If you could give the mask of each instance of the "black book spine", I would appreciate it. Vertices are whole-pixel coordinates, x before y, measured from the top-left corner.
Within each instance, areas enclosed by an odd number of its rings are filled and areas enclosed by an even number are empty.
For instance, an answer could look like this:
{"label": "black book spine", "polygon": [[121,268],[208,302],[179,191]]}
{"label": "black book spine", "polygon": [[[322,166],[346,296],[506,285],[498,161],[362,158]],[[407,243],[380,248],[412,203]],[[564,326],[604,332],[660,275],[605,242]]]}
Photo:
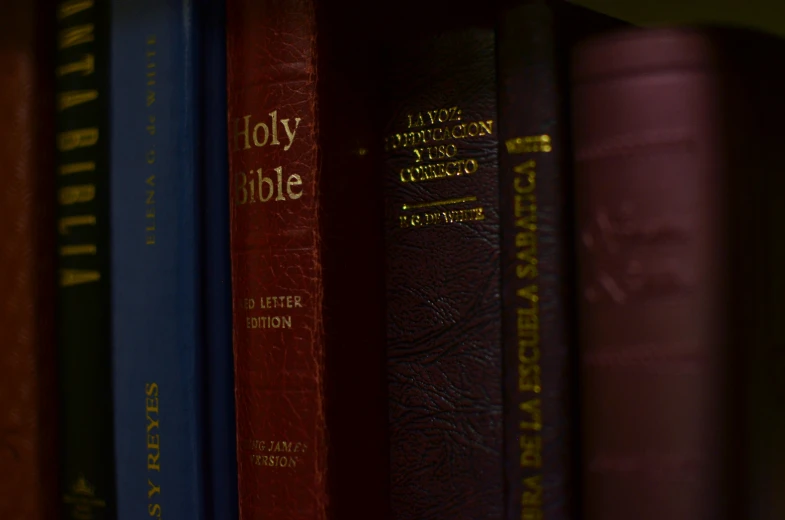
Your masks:
{"label": "black book spine", "polygon": [[58,279],[57,296],[57,336],[59,355],[61,434],[61,494],[63,518],[83,520],[102,520],[116,517],[110,346],[109,156],[108,20],[109,5],[107,0],[89,1],[60,1],[57,7],[56,62],[56,155]]}
{"label": "black book spine", "polygon": [[563,92],[558,71],[553,12],[548,4],[531,1],[512,9],[501,18],[498,36],[498,60],[501,211],[502,312],[504,371],[505,478],[506,518],[510,520],[529,519],[565,520],[571,518],[573,493],[571,436],[574,417],[571,392],[573,351],[569,304],[570,272],[566,261],[571,238],[568,234],[568,153],[564,137]]}
{"label": "black book spine", "polygon": [[529,0],[502,12],[497,37],[498,99],[499,107],[502,328],[504,377],[505,510],[507,520],[533,519],[562,520],[573,518],[579,507],[577,475],[578,428],[576,317],[572,296],[574,291],[572,191],[573,187],[568,68],[573,44],[589,35],[621,25],[620,21],[563,1]]}

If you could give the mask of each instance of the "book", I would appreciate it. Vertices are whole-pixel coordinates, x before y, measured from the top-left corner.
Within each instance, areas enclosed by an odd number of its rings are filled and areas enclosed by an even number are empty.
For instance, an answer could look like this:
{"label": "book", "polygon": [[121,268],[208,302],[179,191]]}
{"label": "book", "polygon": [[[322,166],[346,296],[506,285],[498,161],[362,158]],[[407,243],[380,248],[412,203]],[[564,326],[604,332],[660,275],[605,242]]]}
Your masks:
{"label": "book", "polygon": [[114,387],[118,508],[118,519],[171,517],[198,520],[206,516],[204,461],[205,448],[202,251],[201,81],[200,4],[188,1],[118,0],[112,1],[111,50],[111,174],[113,381]]}
{"label": "book", "polygon": [[333,2],[328,7],[311,0],[227,0],[228,135],[231,207],[230,214],[239,510],[242,518],[252,520],[273,517],[283,519],[365,518],[370,511],[383,516],[386,510],[387,449],[384,370],[381,206],[378,199],[378,141],[374,139],[375,57],[363,20],[373,9],[369,4]]}
{"label": "book", "polygon": [[776,71],[785,61],[785,43],[777,37],[745,29],[682,27],[624,31],[585,42],[576,51],[572,65],[578,235],[583,427],[584,519],[775,519],[785,514],[781,490],[785,480],[785,454],[781,441],[785,428],[781,409],[785,363],[783,316],[785,206],[781,202],[783,160],[778,150],[784,137],[783,77]]}
{"label": "book", "polygon": [[54,317],[55,278],[54,273],[54,162],[50,147],[54,141],[54,87],[52,77],[54,50],[51,39],[54,34],[53,2],[28,2],[6,6],[0,25],[0,62],[5,78],[0,96],[0,156],[5,166],[0,177],[3,187],[0,197],[0,234],[4,238],[0,250],[0,343],[0,393],[4,403],[0,418],[0,490],[0,517],[11,520],[42,520],[55,517],[60,507],[57,477],[58,445],[58,414]]}
{"label": "book", "polygon": [[384,178],[387,244],[388,364],[391,400],[392,506],[393,518],[438,517],[572,518],[578,508],[576,496],[574,374],[576,351],[573,335],[571,236],[571,181],[567,74],[569,50],[583,35],[604,30],[620,22],[563,2],[527,1],[499,3],[480,12],[470,5],[418,28],[417,37],[389,44],[386,86],[388,103]]}
{"label": "book", "polygon": [[503,517],[503,465],[501,323],[499,240],[500,232],[498,209],[499,185],[494,21],[474,22],[461,20],[437,30],[424,29],[385,52],[387,119],[384,168],[387,304],[387,348],[390,403],[391,509],[392,519]]}
{"label": "book", "polygon": [[57,34],[55,62],[56,130],[57,254],[56,335],[58,350],[61,456],[59,469],[62,518],[103,520],[116,517],[111,358],[111,306],[112,272],[110,264],[110,202],[109,51],[109,32],[108,3],[61,1],[56,6]]}
{"label": "book", "polygon": [[226,7],[224,1],[208,0],[203,3],[204,36],[203,57],[203,153],[204,255],[203,285],[204,295],[204,332],[206,356],[206,441],[208,453],[205,471],[207,479],[207,509],[212,518],[230,520],[238,519],[235,410],[232,341],[232,313],[229,238],[229,201],[227,136],[226,47]]}
{"label": "book", "polygon": [[501,301],[504,427],[505,515],[510,520],[522,518],[573,519],[579,509],[578,446],[579,441],[576,326],[574,305],[573,186],[569,75],[570,56],[574,45],[587,37],[623,26],[621,21],[564,1],[528,0],[506,8],[500,13],[497,40],[500,203]]}

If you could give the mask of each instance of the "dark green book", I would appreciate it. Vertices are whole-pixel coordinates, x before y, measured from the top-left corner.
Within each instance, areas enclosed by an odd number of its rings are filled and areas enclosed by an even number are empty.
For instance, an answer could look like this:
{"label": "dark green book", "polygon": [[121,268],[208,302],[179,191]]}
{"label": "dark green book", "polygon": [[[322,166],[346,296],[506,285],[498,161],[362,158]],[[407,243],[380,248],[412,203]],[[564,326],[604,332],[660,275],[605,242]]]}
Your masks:
{"label": "dark green book", "polygon": [[60,1],[57,8],[56,63],[56,155],[58,276],[57,301],[57,337],[59,350],[61,434],[61,494],[63,519],[100,520],[115,518],[115,492],[110,344],[109,227],[109,176],[108,3],[103,0],[91,1]]}

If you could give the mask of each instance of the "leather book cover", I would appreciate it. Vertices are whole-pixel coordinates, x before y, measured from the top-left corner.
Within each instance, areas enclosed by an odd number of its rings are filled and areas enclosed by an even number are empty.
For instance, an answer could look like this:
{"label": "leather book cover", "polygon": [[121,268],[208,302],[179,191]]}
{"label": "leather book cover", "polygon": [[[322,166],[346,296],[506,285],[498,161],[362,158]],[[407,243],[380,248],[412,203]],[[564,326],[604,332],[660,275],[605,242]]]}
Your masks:
{"label": "leather book cover", "polygon": [[466,18],[455,12],[454,17],[437,24],[407,30],[408,38],[389,41],[383,59],[385,70],[385,163],[382,170],[385,204],[388,374],[390,398],[391,480],[391,516],[394,520],[503,518],[503,451],[498,134],[494,21]]}
{"label": "leather book cover", "polygon": [[706,520],[727,519],[772,520],[785,517],[785,464],[783,399],[785,392],[785,340],[784,311],[785,216],[782,143],[785,139],[785,76],[785,42],[776,37],[748,30],[724,28],[662,28],[625,31],[588,41],[577,49],[572,67],[579,268],[579,287],[583,425],[584,517],[588,520],[640,519]]}
{"label": "leather book cover", "polygon": [[374,135],[375,59],[372,45],[361,45],[373,5],[334,1],[328,5],[310,0],[227,0],[227,67],[232,289],[239,503],[240,516],[245,519],[317,520],[387,516],[387,476],[386,401],[384,390],[383,268],[381,214],[378,181],[379,140]]}
{"label": "leather book cover", "polygon": [[387,236],[388,364],[391,399],[392,517],[397,519],[498,516],[508,518],[571,518],[576,508],[575,464],[574,346],[571,289],[571,232],[567,69],[569,49],[582,36],[619,23],[603,16],[562,2],[491,2],[481,11],[463,2],[444,17],[422,17],[429,22],[408,21],[409,38],[388,44],[386,79],[387,122],[384,179]]}
{"label": "leather book cover", "polygon": [[568,76],[571,49],[588,36],[622,26],[621,21],[566,2],[546,0],[528,0],[500,12],[497,41],[500,171],[502,342],[504,381],[504,425],[505,517],[509,520],[533,518],[564,520],[574,518],[579,508],[578,453],[579,429],[577,403],[577,347],[573,299],[574,272],[571,132],[569,126],[570,105]]}
{"label": "leather book cover", "polygon": [[93,1],[59,1],[56,8],[55,82],[56,96],[56,169],[54,174],[57,191],[56,219],[57,255],[56,329],[59,355],[61,443],[61,498],[63,519],[102,520],[115,518],[115,480],[111,364],[109,173],[109,17],[107,0]]}
{"label": "leather book cover", "polygon": [[52,154],[46,149],[54,140],[53,50],[51,40],[54,33],[53,2],[39,1],[4,5],[0,28],[0,66],[5,74],[0,96],[0,153],[4,167],[0,177],[3,187],[0,197],[0,266],[0,344],[0,398],[4,404],[0,417],[0,518],[11,520],[47,520],[57,517],[59,504],[57,485],[58,475],[56,357],[54,337],[54,191]]}

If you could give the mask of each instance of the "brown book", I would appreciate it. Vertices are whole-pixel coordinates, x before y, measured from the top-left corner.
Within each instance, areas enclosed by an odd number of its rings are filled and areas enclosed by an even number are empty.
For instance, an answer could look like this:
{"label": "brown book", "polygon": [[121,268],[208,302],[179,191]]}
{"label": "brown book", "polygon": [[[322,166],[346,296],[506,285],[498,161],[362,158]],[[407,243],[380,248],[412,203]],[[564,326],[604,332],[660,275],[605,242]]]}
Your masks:
{"label": "brown book", "polygon": [[47,153],[52,137],[53,95],[49,78],[51,28],[44,17],[53,11],[43,2],[11,2],[3,6],[3,15],[0,19],[0,67],[5,73],[0,91],[0,160],[2,164],[0,199],[0,367],[0,469],[0,518],[7,520],[49,520],[57,517],[57,450],[55,434],[57,417],[56,382],[54,373],[53,312],[53,209],[52,154]]}
{"label": "brown book", "polygon": [[578,234],[583,418],[584,519],[589,520],[651,520],[780,519],[785,517],[785,414],[781,411],[785,387],[785,215],[782,144],[785,140],[785,44],[775,37],[739,29],[682,29],[631,30],[586,42],[575,54],[573,62]]}

